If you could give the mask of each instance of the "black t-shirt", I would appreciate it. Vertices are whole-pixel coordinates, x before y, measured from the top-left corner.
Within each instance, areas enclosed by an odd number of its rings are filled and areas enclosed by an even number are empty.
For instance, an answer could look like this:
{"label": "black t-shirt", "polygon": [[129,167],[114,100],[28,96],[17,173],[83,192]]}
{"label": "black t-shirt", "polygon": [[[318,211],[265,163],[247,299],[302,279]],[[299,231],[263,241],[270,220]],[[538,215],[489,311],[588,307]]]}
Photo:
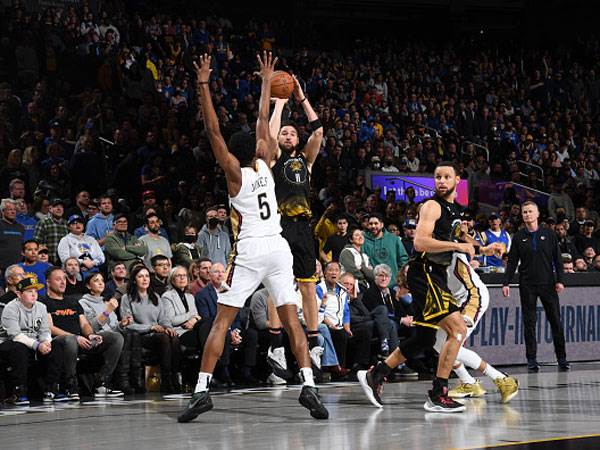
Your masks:
{"label": "black t-shirt", "polygon": [[72,296],[77,296],[81,297],[82,296],[88,291],[86,291],[85,282],[82,280],[77,280],[76,284],[71,284],[67,279],[65,293],[65,297]]}
{"label": "black t-shirt", "polygon": [[336,234],[329,236],[324,245],[323,250],[326,254],[331,251],[332,255],[332,261],[339,261],[339,256],[344,247],[349,243],[347,234],[343,236]]}
{"label": "black t-shirt", "polygon": [[80,327],[79,316],[85,314],[76,296],[66,297],[62,300],[58,300],[45,296],[39,299],[44,304],[46,305],[48,312],[52,316],[53,325],[69,333],[81,336],[82,332]]}

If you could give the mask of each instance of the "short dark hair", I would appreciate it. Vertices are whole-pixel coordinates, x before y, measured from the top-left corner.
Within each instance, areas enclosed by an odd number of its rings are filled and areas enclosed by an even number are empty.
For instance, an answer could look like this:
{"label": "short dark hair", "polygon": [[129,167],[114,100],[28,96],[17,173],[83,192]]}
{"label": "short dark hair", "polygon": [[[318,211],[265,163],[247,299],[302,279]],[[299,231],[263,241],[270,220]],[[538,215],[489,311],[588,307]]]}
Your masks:
{"label": "short dark hair", "polygon": [[248,133],[243,131],[239,131],[232,134],[228,142],[228,149],[238,160],[241,167],[249,166],[251,162],[255,157],[256,153],[256,141],[254,137]]}
{"label": "short dark hair", "polygon": [[376,218],[378,221],[383,222],[384,222],[383,216],[381,214],[377,213],[371,213],[368,218],[370,220],[372,218]]}
{"label": "short dark hair", "polygon": [[151,213],[145,216],[145,221],[146,225],[150,225],[149,224],[150,219],[155,217],[159,219],[160,220],[159,216],[155,213]]}
{"label": "short dark hair", "polygon": [[168,262],[169,258],[167,256],[160,254],[152,257],[150,261],[151,261],[151,265],[154,267],[161,261],[167,260]]}
{"label": "short dark hair", "polygon": [[50,278],[54,272],[59,271],[63,272],[64,274],[64,270],[60,267],[54,266],[50,266],[45,272],[45,277],[47,281]]}
{"label": "short dark hair", "polygon": [[197,260],[198,263],[207,262],[211,262],[212,265],[212,260],[210,258],[206,257],[202,257]]}
{"label": "short dark hair", "polygon": [[460,171],[459,167],[457,163],[453,161],[439,161],[441,162],[437,163],[434,170],[441,167],[449,167],[453,168],[454,171],[457,176],[460,175]]}
{"label": "short dark hair", "polygon": [[300,136],[300,131],[298,126],[297,123],[291,120],[287,120],[282,123],[280,129],[280,130],[284,127],[289,126],[295,129],[295,130],[298,135],[299,138]]}
{"label": "short dark hair", "polygon": [[40,245],[38,241],[34,239],[27,239],[29,240],[25,240],[22,244],[22,250],[24,251],[27,244],[34,243],[39,247],[39,245]]}

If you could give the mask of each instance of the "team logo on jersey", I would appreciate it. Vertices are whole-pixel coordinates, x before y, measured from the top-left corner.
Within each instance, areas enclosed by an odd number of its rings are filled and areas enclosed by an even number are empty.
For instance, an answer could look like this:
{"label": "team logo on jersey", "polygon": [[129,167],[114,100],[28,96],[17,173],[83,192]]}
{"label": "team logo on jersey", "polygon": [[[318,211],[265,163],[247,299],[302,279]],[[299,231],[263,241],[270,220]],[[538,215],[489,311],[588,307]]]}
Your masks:
{"label": "team logo on jersey", "polygon": [[303,161],[299,158],[289,158],[284,164],[284,168],[283,172],[285,177],[287,181],[293,184],[303,184],[306,182],[308,173],[307,168]]}
{"label": "team logo on jersey", "polygon": [[454,219],[452,223],[451,228],[451,232],[450,239],[453,240],[460,240],[461,234],[462,236],[461,225],[461,220],[459,219]]}

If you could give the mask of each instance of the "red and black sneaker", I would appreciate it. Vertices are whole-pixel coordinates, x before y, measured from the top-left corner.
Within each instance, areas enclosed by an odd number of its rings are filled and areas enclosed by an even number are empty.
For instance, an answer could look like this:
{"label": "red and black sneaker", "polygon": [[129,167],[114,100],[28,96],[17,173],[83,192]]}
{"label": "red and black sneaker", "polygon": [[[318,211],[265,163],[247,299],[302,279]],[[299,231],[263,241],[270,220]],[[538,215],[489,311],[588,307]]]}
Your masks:
{"label": "red and black sneaker", "polygon": [[376,373],[375,367],[373,366],[368,370],[362,370],[357,372],[357,377],[360,384],[371,403],[378,408],[383,408],[381,397],[383,390],[383,383],[385,379]]}
{"label": "red and black sneaker", "polygon": [[427,400],[424,405],[424,409],[430,412],[449,413],[456,413],[465,411],[465,406],[461,403],[454,400],[448,396],[448,388],[444,386],[442,393],[436,396],[431,389],[428,392],[428,396]]}

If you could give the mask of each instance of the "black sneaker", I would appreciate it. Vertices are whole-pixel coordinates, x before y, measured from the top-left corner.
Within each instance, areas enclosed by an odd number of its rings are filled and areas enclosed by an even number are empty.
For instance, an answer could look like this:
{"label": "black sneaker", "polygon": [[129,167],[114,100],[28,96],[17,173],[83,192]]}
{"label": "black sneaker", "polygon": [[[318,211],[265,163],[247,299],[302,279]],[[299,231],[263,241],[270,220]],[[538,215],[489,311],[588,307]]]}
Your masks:
{"label": "black sneaker", "polygon": [[368,370],[361,370],[357,372],[357,377],[360,384],[368,398],[372,404],[379,408],[383,408],[382,400],[381,400],[380,396],[383,391],[383,379],[379,380],[375,374],[374,367],[372,367]]}
{"label": "black sneaker", "polygon": [[318,393],[317,388],[310,386],[305,385],[302,389],[301,393],[299,397],[299,403],[310,411],[311,416],[316,419],[328,419],[329,415],[328,411],[323,404]]}
{"label": "black sneaker", "polygon": [[529,359],[528,362],[527,367],[529,372],[535,373],[539,372],[540,367],[536,359]]}
{"label": "black sneaker", "polygon": [[397,369],[396,374],[397,378],[401,379],[414,378],[418,378],[419,374],[415,371],[405,365],[399,369]]}
{"label": "black sneaker", "polygon": [[571,366],[569,362],[565,359],[559,359],[558,362],[559,370],[564,371],[569,371],[571,368]]}
{"label": "black sneaker", "polygon": [[432,390],[428,391],[428,397],[426,402],[424,405],[424,409],[430,412],[449,413],[455,413],[462,412],[467,408],[461,403],[457,402],[448,396],[448,389],[444,388],[442,394],[435,396]]}
{"label": "black sneaker", "polygon": [[208,391],[204,391],[202,392],[194,393],[185,411],[180,414],[177,419],[179,423],[185,423],[189,422],[193,420],[199,415],[212,409],[213,408],[213,404]]}

